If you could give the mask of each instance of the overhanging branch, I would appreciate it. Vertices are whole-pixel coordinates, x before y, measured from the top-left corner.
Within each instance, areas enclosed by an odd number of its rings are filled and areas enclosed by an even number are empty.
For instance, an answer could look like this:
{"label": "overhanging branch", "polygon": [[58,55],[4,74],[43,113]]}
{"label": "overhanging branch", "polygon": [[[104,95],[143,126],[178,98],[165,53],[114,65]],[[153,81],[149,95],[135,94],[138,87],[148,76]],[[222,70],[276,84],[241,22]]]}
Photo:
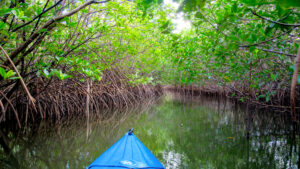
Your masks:
{"label": "overhanging branch", "polygon": [[96,4],[105,3],[111,1],[111,0],[100,1],[90,0],[92,1],[88,1],[71,11],[63,15],[55,17],[48,21],[43,25],[36,31],[22,44],[15,50],[10,54],[10,59],[12,59],[13,60],[18,54],[26,49],[41,33],[43,29],[47,29],[49,27],[54,23],[63,19],[66,17],[72,16],[73,15],[78,12],[82,9],[92,4]]}
{"label": "overhanging branch", "polygon": [[55,7],[60,4],[63,0],[59,0],[57,3],[45,10],[35,17],[30,21],[27,22],[22,25],[19,26],[11,31],[12,32],[14,32],[27,25],[31,23],[42,16],[42,15]]}
{"label": "overhanging branch", "polygon": [[289,26],[298,27],[300,26],[300,24],[293,24],[285,23],[274,21],[270,19],[257,14],[255,11],[251,10],[252,14],[264,20],[277,24],[285,26]]}

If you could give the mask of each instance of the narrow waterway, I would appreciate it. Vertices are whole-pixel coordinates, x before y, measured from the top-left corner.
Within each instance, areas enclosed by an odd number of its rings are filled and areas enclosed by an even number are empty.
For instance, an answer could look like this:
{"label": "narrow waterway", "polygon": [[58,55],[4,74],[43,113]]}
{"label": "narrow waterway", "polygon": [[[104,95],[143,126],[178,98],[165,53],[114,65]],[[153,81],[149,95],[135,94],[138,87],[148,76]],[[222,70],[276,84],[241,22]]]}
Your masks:
{"label": "narrow waterway", "polygon": [[300,168],[299,155],[299,137],[292,134],[292,126],[289,122],[288,113],[282,113],[258,110],[248,110],[248,116],[245,106],[236,105],[225,99],[206,97],[192,97],[167,94],[154,103],[143,104],[133,109],[127,109],[123,112],[106,112],[100,115],[91,116],[89,122],[84,119],[70,119],[55,125],[43,123],[33,129],[29,129],[24,133],[9,133],[6,139],[10,141],[8,146],[13,147],[10,154],[4,153],[4,149],[0,147],[0,168],[45,169],[84,169],[131,128],[135,128],[135,135],[154,153],[167,169],[175,169],[224,168],[233,169],[237,168],[264,169]]}

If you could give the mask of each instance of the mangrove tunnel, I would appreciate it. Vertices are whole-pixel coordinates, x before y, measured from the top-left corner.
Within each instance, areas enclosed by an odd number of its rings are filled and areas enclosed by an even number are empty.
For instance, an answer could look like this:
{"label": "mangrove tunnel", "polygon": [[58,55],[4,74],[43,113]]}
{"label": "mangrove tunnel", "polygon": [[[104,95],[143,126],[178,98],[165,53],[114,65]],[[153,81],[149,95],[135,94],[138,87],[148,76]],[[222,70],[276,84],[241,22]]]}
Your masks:
{"label": "mangrove tunnel", "polygon": [[135,134],[167,169],[236,169],[271,169],[300,169],[300,0],[295,0],[0,0],[0,169],[84,169],[119,139],[131,128],[135,128]]}

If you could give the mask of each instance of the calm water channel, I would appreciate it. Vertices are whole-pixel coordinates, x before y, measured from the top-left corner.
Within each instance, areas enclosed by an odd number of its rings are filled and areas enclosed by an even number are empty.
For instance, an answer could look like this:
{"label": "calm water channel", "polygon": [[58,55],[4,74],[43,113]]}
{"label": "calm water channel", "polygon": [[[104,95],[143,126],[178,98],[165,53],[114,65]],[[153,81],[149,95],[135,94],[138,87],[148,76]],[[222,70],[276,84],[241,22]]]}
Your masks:
{"label": "calm water channel", "polygon": [[[247,121],[246,110],[241,106],[237,106],[224,99],[201,97],[189,97],[177,96],[168,94],[152,105],[145,104],[134,109],[128,109],[123,112],[106,112],[105,119],[100,115],[91,118],[88,124],[85,119],[71,119],[61,124],[51,125],[42,123],[33,130],[26,133],[9,134],[10,146],[14,147],[10,157],[0,149],[0,168],[45,169],[83,169],[93,161],[131,128],[135,128],[135,135],[154,153],[167,169],[195,169],[206,168],[211,169],[215,168],[242,169],[246,168],[253,169],[265,169],[299,168],[300,164],[299,159],[299,136],[293,137],[289,120],[282,113],[254,110],[249,111],[251,119]],[[247,131],[249,131],[249,139],[247,139]]]}

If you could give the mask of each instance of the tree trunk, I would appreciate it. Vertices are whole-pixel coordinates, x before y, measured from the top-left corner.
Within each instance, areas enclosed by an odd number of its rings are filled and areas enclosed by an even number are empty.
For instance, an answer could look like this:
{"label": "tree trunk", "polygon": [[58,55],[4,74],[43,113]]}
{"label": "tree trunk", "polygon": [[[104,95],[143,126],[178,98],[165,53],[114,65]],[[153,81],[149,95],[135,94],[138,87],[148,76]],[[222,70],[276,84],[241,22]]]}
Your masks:
{"label": "tree trunk", "polygon": [[86,114],[87,120],[86,118],[87,122],[87,128],[86,135],[86,139],[88,139],[89,133],[89,127],[90,129],[89,120],[89,113],[90,99],[90,81],[88,78],[87,82],[87,86],[86,101]]}
{"label": "tree trunk", "polygon": [[298,47],[298,52],[297,56],[295,60],[296,61],[295,64],[293,76],[291,86],[291,92],[290,96],[291,108],[291,113],[293,122],[296,122],[297,121],[296,112],[295,94],[295,92],[297,84],[299,68],[300,58],[300,47]]}

